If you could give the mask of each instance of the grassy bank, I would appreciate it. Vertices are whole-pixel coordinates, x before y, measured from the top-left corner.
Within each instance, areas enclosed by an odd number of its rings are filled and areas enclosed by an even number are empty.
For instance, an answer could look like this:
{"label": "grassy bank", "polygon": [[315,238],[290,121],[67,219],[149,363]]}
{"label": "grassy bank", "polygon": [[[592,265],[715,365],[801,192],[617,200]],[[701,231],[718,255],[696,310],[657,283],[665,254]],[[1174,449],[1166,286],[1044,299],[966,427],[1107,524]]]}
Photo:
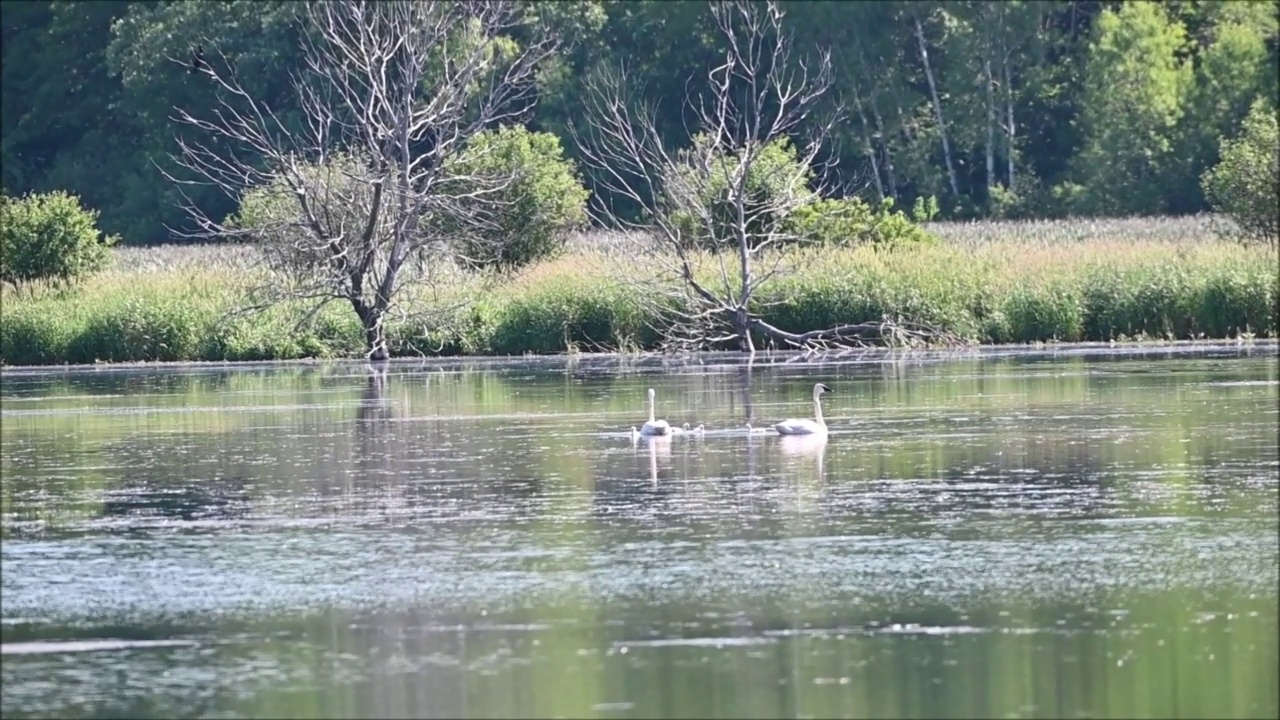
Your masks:
{"label": "grassy bank", "polygon": [[[787,261],[796,271],[767,286],[758,298],[762,315],[777,326],[796,331],[893,315],[929,322],[981,343],[1199,338],[1276,337],[1280,302],[1280,271],[1274,251],[1216,240],[1193,221],[1150,221],[945,225],[932,228],[944,240],[940,245],[882,252],[866,248],[792,254]],[[334,302],[304,328],[296,329],[303,307],[284,305],[255,316],[230,316],[241,301],[249,258],[242,249],[204,247],[119,250],[114,268],[72,289],[38,288],[0,291],[0,358],[6,364],[90,363],[100,361],[245,360],[359,355],[362,336],[351,308]],[[393,322],[389,332],[396,354],[509,354],[652,348],[659,342],[644,304],[637,301],[636,282],[655,273],[612,238],[580,239],[565,256],[527,269],[516,278],[484,287],[475,279],[457,278],[438,290],[444,300],[480,297],[446,319]]]}

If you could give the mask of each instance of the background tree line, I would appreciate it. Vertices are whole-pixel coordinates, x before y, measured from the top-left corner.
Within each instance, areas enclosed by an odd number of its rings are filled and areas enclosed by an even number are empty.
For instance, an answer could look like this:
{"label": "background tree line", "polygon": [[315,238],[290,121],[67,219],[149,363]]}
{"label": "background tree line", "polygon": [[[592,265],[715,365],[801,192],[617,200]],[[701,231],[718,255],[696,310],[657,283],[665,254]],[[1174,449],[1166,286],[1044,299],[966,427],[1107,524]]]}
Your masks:
{"label": "background tree line", "polygon": [[[1219,161],[1221,141],[1239,136],[1245,117],[1256,102],[1273,114],[1277,105],[1277,3],[1189,0],[1170,2],[1012,1],[1004,2],[786,2],[784,7],[797,50],[831,48],[835,98],[849,107],[848,120],[838,125],[832,167],[843,190],[909,207],[919,198],[935,196],[943,218],[1192,213],[1209,208],[1200,177]],[[3,21],[3,190],[9,195],[65,189],[101,212],[100,226],[129,244],[164,241],[185,221],[175,187],[161,176],[176,149],[173,107],[213,109],[214,95],[181,63],[204,38],[216,44],[245,88],[270,104],[286,122],[301,118],[290,91],[293,77],[305,71],[297,50],[303,28],[295,2],[189,0],[162,2],[17,0],[0,5]],[[539,19],[570,39],[539,71],[539,99],[525,125],[559,135],[569,157],[579,158],[571,128],[583,120],[585,76],[623,63],[652,100],[655,126],[673,145],[689,145],[686,97],[707,90],[686,85],[725,57],[708,4],[699,1],[581,0],[540,5]],[[195,190],[189,196],[213,217],[233,213],[236,207],[220,192]]]}

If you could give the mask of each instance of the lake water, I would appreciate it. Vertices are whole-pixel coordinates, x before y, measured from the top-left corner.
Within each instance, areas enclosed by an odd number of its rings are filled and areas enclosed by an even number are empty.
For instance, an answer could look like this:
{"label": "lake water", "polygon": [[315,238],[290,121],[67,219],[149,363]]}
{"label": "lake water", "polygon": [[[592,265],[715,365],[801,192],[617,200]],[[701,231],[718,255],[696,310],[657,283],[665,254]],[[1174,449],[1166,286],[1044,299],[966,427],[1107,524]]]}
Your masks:
{"label": "lake water", "polygon": [[[542,361],[393,363],[382,373],[360,364],[4,371],[1,700],[3,717],[1276,717],[1278,701],[1278,442],[1280,383],[1274,343],[1243,347],[981,351],[952,354],[870,352],[826,363],[706,357],[685,361],[589,357]],[[823,398],[830,434],[825,443],[747,433],[745,426],[812,414],[811,388],[821,380],[835,392]],[[656,388],[659,416],[706,432],[632,444],[629,429],[644,422],[648,387]]]}

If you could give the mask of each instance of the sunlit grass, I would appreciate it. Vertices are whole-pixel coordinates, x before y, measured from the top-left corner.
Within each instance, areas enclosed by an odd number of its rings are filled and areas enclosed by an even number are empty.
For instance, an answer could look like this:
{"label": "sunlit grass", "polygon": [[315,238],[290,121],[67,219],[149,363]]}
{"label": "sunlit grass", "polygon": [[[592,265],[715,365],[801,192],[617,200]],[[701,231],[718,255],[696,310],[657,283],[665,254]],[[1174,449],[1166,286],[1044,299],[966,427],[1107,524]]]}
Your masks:
{"label": "sunlit grass", "polygon": [[[793,250],[780,258],[786,271],[757,293],[755,310],[778,327],[794,331],[894,317],[930,323],[976,343],[1275,337],[1280,309],[1280,271],[1272,251],[1214,238],[1211,218],[1164,218],[1061,222],[933,224],[929,228],[944,241],[938,245],[882,250],[869,247]],[[239,360],[353,356],[362,350],[362,334],[351,307],[335,301],[304,325],[305,306],[286,303],[254,316],[236,314],[256,276],[253,249],[245,246],[164,246],[120,249],[106,271],[71,289],[46,286],[1,289],[0,356],[6,364],[88,363],[102,361]],[[402,354],[482,355],[657,348],[660,307],[681,302],[678,282],[629,235],[602,232],[573,239],[565,253],[502,279],[450,271],[439,283],[405,293],[401,303],[407,314],[389,324],[393,353]],[[735,257],[699,256],[695,274],[712,288],[733,287],[739,272]]]}

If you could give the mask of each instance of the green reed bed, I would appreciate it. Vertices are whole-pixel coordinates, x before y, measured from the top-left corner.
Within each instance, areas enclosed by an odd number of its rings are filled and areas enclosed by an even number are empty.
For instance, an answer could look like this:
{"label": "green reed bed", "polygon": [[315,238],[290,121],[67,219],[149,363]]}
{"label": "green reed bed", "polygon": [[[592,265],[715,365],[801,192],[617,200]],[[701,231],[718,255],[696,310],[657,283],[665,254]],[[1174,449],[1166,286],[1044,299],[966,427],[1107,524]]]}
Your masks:
{"label": "green reed bed", "polygon": [[1247,334],[1265,337],[1276,336],[1280,273],[1268,251],[1218,242],[1173,248],[1164,243],[1099,241],[1067,246],[1011,241],[997,241],[969,247],[950,245],[881,252],[861,249],[815,255],[808,272],[794,275],[770,288],[760,300],[782,300],[783,305],[765,311],[783,328],[796,331],[840,323],[876,320],[886,315],[927,322],[976,342],[1099,341],[1150,338],[1169,339],[1224,338]]}
{"label": "green reed bed", "polygon": [[[937,230],[944,243],[882,252],[869,247],[791,252],[784,259],[788,271],[760,291],[756,308],[769,322],[793,331],[893,317],[927,322],[978,343],[1256,337],[1276,337],[1280,302],[1280,272],[1273,250],[1214,240],[1189,241],[1184,233],[1087,233],[1064,224],[982,224]],[[258,314],[238,316],[231,312],[242,305],[251,259],[245,248],[166,248],[121,250],[115,267],[73,289],[5,287],[0,293],[0,360],[9,365],[138,361],[275,359],[358,356],[363,337],[351,308],[335,301],[302,327],[305,307],[287,303]],[[645,350],[659,347],[660,308],[675,301],[674,288],[632,244],[611,237],[599,245],[578,239],[566,254],[501,280],[453,276],[441,285],[406,297],[410,317],[393,320],[388,331],[394,353],[463,355],[549,353],[571,350]],[[720,277],[716,258],[703,257],[698,273],[710,283]]]}

